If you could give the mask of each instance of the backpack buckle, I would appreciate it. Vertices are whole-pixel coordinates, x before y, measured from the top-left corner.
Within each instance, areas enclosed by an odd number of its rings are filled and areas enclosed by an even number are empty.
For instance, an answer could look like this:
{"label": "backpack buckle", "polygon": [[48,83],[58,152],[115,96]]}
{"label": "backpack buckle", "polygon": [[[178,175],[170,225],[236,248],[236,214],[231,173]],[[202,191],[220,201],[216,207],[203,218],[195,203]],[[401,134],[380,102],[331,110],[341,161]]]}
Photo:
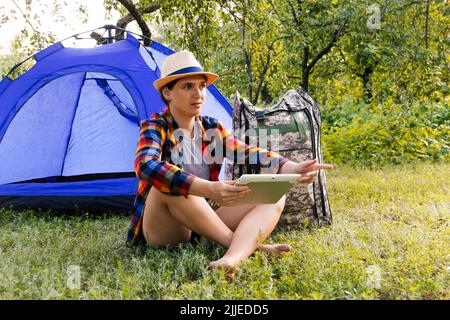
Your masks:
{"label": "backpack buckle", "polygon": [[260,111],[256,111],[256,117],[257,121],[260,121],[265,119],[264,110],[258,110]]}

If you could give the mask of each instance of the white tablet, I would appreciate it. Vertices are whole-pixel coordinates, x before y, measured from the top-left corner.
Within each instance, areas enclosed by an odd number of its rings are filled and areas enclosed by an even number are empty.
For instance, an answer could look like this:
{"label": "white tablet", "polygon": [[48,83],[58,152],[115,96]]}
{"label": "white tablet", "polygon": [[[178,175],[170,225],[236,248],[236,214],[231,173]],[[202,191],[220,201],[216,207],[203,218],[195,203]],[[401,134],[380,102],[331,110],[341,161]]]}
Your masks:
{"label": "white tablet", "polygon": [[244,174],[236,181],[236,185],[245,185],[250,187],[251,191],[247,195],[233,203],[231,206],[243,204],[262,204],[275,203],[280,200],[280,198],[290,190],[301,176],[301,174]]}

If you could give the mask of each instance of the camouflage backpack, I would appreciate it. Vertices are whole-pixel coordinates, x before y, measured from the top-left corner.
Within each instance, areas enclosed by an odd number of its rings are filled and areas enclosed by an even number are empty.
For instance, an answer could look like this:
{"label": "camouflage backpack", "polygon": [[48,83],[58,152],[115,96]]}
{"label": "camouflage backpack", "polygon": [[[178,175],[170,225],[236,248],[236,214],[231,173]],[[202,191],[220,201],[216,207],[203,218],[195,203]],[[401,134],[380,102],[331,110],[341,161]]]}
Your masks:
{"label": "camouflage backpack", "polygon": [[[322,162],[321,145],[321,117],[320,110],[316,102],[304,91],[290,90],[271,107],[266,109],[257,109],[247,100],[240,97],[239,93],[236,93],[233,115],[233,130],[238,137],[249,144],[249,136],[243,133],[250,129],[266,129],[269,142],[261,147],[270,149],[295,162],[299,162],[316,158],[320,163]],[[316,181],[308,186],[304,184],[296,184],[287,195],[286,205],[280,220],[279,226],[293,226],[308,222],[313,223],[317,226],[331,224],[332,217],[326,189],[326,180],[325,173],[321,171]],[[252,166],[244,164],[233,164],[227,163],[225,167],[225,175],[227,179],[238,179],[242,174],[251,173],[258,173]],[[259,135],[258,145],[262,140]]]}

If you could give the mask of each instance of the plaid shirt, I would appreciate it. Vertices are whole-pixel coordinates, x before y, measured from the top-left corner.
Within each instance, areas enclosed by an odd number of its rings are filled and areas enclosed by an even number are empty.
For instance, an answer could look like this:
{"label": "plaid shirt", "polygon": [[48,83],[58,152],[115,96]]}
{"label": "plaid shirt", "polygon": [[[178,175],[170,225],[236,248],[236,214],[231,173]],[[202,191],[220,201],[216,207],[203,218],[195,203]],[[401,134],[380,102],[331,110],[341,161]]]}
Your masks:
{"label": "plaid shirt", "polygon": [[[145,201],[152,186],[164,193],[171,195],[181,195],[187,197],[189,193],[189,188],[196,177],[177,166],[173,152],[183,143],[174,136],[174,131],[179,128],[167,107],[163,112],[153,114],[149,120],[142,120],[140,124],[140,132],[134,165],[136,174],[139,180],[139,185],[134,204],[134,212],[130,218],[131,222],[126,241],[130,245],[136,245],[145,243],[142,231],[142,224]],[[233,162],[243,156],[246,162],[255,164],[256,168],[267,167],[272,164],[273,172],[277,173],[279,169],[287,160],[276,153],[255,147],[251,147],[237,139],[229,136],[227,131],[217,119],[205,116],[197,116],[195,120],[196,128],[200,128],[202,151],[204,157],[208,156],[208,152],[211,152],[210,161],[207,161],[210,172],[209,181],[218,181],[223,157],[211,158],[215,156],[213,149],[221,143],[223,155],[231,155]],[[270,161],[276,160],[275,166]],[[267,162],[263,162],[263,155]],[[217,137],[221,140],[216,141]]]}

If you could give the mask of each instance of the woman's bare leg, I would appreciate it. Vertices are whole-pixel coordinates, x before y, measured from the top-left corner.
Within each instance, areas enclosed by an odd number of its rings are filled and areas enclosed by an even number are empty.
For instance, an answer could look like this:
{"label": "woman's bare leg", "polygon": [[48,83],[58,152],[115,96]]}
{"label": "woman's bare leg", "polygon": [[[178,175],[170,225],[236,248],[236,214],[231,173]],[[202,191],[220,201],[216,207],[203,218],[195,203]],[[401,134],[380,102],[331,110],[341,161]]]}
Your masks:
{"label": "woman's bare leg", "polygon": [[238,207],[227,207],[218,209],[217,213],[233,231],[235,226],[235,231],[229,248],[225,254],[221,259],[211,262],[209,267],[218,268],[224,267],[228,269],[234,268],[243,260],[249,257],[256,249],[261,248],[263,251],[276,253],[290,251],[290,246],[286,244],[274,245],[262,245],[262,242],[268,237],[275,227],[278,222],[285,203],[285,196],[274,204],[263,204],[257,205],[241,216],[236,214]]}
{"label": "woman's bare leg", "polygon": [[182,196],[171,196],[163,194],[153,187],[147,197],[143,220],[143,232],[148,245],[176,245],[180,243],[189,241],[192,230],[216,242],[229,249],[221,259],[211,262],[209,267],[223,267],[232,269],[249,256],[258,248],[267,252],[282,252],[291,250],[289,245],[261,245],[274,229],[284,207],[285,197],[275,204],[257,205],[247,205],[219,208],[216,213],[208,204],[204,198],[190,195],[186,198]]}
{"label": "woman's bare leg", "polygon": [[147,196],[143,220],[143,232],[147,242],[150,245],[175,245],[179,243],[189,241],[192,230],[216,242],[225,247],[230,245],[233,233],[208,204],[204,198],[190,195],[186,198],[182,196],[172,196],[164,194],[155,188],[152,188]]}
{"label": "woman's bare leg", "polygon": [[148,245],[154,246],[157,245],[165,245],[176,246],[177,244],[189,241],[191,234],[191,230],[186,227],[176,220],[171,214],[166,204],[162,200],[158,193],[152,188],[147,197],[144,209],[142,226],[144,237]]}

